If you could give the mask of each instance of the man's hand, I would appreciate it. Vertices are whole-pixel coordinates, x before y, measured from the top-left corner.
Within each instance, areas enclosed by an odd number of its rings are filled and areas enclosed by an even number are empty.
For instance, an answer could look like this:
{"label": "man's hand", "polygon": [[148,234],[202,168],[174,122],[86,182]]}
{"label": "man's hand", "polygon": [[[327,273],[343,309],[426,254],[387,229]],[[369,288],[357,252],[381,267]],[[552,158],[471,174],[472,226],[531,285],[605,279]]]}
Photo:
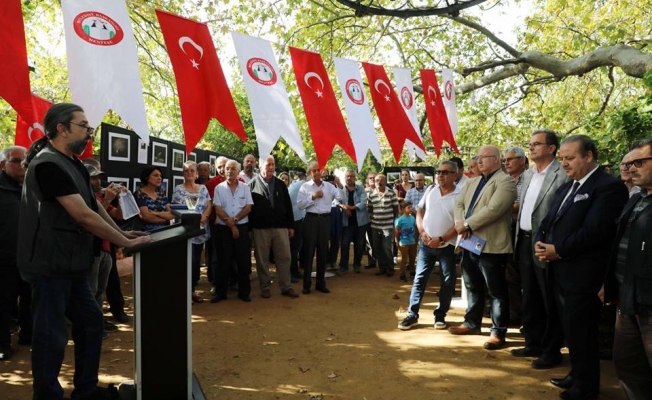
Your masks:
{"label": "man's hand", "polygon": [[130,239],[127,247],[133,247],[144,243],[148,243],[153,241],[152,237],[148,235],[144,236],[140,236],[136,238]]}
{"label": "man's hand", "polygon": [[228,227],[232,228],[236,226],[236,223],[234,218],[230,218],[230,217],[224,221],[227,227]]}
{"label": "man's hand", "polygon": [[121,190],[120,189],[118,185],[113,184],[109,184],[106,188],[104,196],[104,198],[107,202],[111,202],[117,197]]}
{"label": "man's hand", "polygon": [[293,238],[294,236],[294,229],[288,229],[289,238]]}
{"label": "man's hand", "polygon": [[545,262],[549,262],[559,260],[560,258],[557,253],[554,245],[545,243],[538,240],[535,244],[535,254],[539,259],[540,261]]}
{"label": "man's hand", "polygon": [[123,231],[123,235],[127,238],[132,239],[144,236],[148,236],[150,235],[149,232],[137,231],[132,230],[128,231]]}
{"label": "man's hand", "polygon": [[318,190],[312,194],[312,199],[314,200],[318,198],[322,198],[323,196],[323,192],[322,190]]}
{"label": "man's hand", "polygon": [[238,239],[239,237],[239,228],[238,230],[237,225],[232,225],[234,226],[231,226],[232,237],[235,239]]}

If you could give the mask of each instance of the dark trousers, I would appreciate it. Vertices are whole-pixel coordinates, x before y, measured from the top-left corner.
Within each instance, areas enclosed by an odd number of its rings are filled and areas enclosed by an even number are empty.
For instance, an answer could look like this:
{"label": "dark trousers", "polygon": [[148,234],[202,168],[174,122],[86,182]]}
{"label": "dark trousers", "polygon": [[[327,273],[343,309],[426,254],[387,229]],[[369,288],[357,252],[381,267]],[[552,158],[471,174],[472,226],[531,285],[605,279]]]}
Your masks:
{"label": "dark trousers", "polygon": [[39,276],[33,287],[33,298],[32,309],[34,325],[31,360],[32,366],[34,399],[63,399],[63,390],[58,380],[68,340],[67,318],[72,322],[72,338],[75,344],[74,349],[75,356],[74,389],[71,398],[83,398],[90,395],[97,388],[103,328],[103,316],[91,290],[86,277],[73,279],[69,278]]}
{"label": "dark trousers", "polygon": [[300,275],[299,268],[300,266],[303,267],[304,259],[302,256],[304,245],[303,247],[304,233],[304,224],[303,219],[294,221],[294,234],[292,238],[290,238],[290,245],[291,255],[290,272],[293,277],[297,277]]}
{"label": "dark trousers", "polygon": [[215,276],[216,284],[216,295],[222,296],[226,296],[227,292],[229,279],[233,273],[233,266],[235,261],[238,287],[238,297],[250,296],[251,286],[249,276],[251,269],[251,239],[249,235],[249,229],[247,224],[241,224],[237,226],[239,233],[239,238],[233,238],[231,228],[224,225],[215,225],[216,229],[216,241],[213,242],[219,261]]}
{"label": "dark trousers", "polygon": [[645,399],[652,396],[652,315],[624,315],[619,312],[616,317],[613,361],[620,386],[626,398],[632,400]]}
{"label": "dark trousers", "polygon": [[192,251],[191,260],[191,292],[194,292],[197,285],[200,279],[200,273],[201,255],[204,245],[203,243],[197,244],[192,243],[191,247]]}
{"label": "dark trousers", "polygon": [[30,285],[21,279],[18,269],[15,265],[3,265],[0,269],[0,348],[11,346],[11,324],[17,303],[20,329],[19,336],[19,342],[24,343],[30,343],[32,334],[31,301],[31,289]]}
{"label": "dark trousers", "polygon": [[516,251],[517,261],[521,271],[521,282],[523,290],[521,315],[526,346],[541,350],[544,356],[557,358],[561,355],[560,350],[563,346],[563,333],[559,319],[559,313],[557,309],[552,288],[547,279],[548,269],[541,268],[534,263],[532,240],[531,235],[520,233]]}
{"label": "dark trousers", "polygon": [[[394,234],[393,230],[387,230],[372,228],[372,242],[374,257],[376,258],[380,272],[393,273],[394,269],[393,264],[392,249],[392,245],[394,241]],[[389,231],[387,235],[385,231]]]}
{"label": "dark trousers", "polygon": [[366,239],[365,245],[366,247],[366,252],[368,260],[367,265],[371,267],[376,267],[376,254],[374,253],[372,239],[372,233],[371,224],[367,224],[366,227],[365,239]]}
{"label": "dark trousers", "polygon": [[117,265],[115,248],[112,244],[111,249],[112,266],[109,274],[109,278],[107,282],[107,286],[105,290],[107,302],[108,302],[110,311],[114,316],[123,314],[125,302],[124,297],[121,291],[121,285]]}
{"label": "dark trousers", "polygon": [[484,253],[479,256],[465,250],[462,261],[462,271],[467,294],[468,305],[465,317],[465,324],[472,328],[480,328],[485,305],[485,287],[490,298],[492,325],[491,332],[502,336],[506,333],[509,320],[509,306],[505,273],[507,254],[494,254]]}
{"label": "dark trousers", "polygon": [[316,253],[317,260],[316,265],[316,287],[325,287],[325,276],[328,248],[328,243],[331,230],[331,219],[330,215],[318,215],[306,214],[304,221],[304,237],[305,257],[303,285],[303,289],[310,289],[312,282],[311,278],[313,259]]}
{"label": "dark trousers", "polygon": [[[207,279],[212,285],[214,281],[214,271],[212,267],[212,261],[214,257],[213,248],[213,238],[211,237],[204,244],[204,255],[205,263],[207,270]],[[213,230],[211,226],[211,235]]]}
{"label": "dark trousers", "polygon": [[571,365],[571,375],[573,379],[573,386],[583,391],[597,393],[599,389],[600,377],[600,367],[598,337],[598,327],[601,315],[602,304],[596,292],[592,294],[568,292],[564,291],[559,282],[553,276],[552,283],[556,302],[560,312],[560,318],[570,357]]}
{"label": "dark trousers", "polygon": [[365,235],[367,231],[368,225],[362,226],[344,226],[342,229],[342,237],[340,259],[339,266],[344,269],[348,269],[350,249],[350,244],[353,243],[354,247],[354,252],[353,265],[356,267],[360,267],[363,253],[365,246]]}

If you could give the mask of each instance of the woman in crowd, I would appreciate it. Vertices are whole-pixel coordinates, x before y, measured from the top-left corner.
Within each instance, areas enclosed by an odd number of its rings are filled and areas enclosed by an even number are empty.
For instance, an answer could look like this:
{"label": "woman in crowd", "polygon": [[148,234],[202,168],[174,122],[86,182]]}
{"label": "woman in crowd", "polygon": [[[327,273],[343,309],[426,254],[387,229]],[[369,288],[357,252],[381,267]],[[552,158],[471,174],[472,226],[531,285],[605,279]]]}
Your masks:
{"label": "woman in crowd", "polygon": [[395,185],[394,189],[402,208],[402,204],[405,199],[406,194],[414,185],[410,181],[410,171],[404,168],[401,172],[401,180]]}
{"label": "woman in crowd", "polygon": [[289,187],[291,182],[289,174],[286,172],[281,172],[279,176],[279,180],[280,179]]}
{"label": "woman in crowd", "polygon": [[145,167],[140,175],[141,187],[134,194],[135,199],[140,211],[140,217],[143,223],[141,230],[146,231],[151,231],[168,225],[170,221],[175,218],[170,211],[170,206],[167,197],[163,194],[159,192],[162,182],[162,170],[158,167]]}
{"label": "woman in crowd", "polygon": [[210,229],[208,222],[212,208],[212,202],[207,188],[203,185],[195,183],[198,176],[197,164],[192,161],[186,161],[183,166],[183,171],[184,183],[176,186],[173,191],[172,202],[188,205],[189,210],[194,207],[195,211],[201,215],[200,226],[206,230],[207,233],[191,238],[192,246],[192,301],[197,303],[204,302],[203,298],[194,292],[200,277],[200,261],[203,244],[210,239]]}

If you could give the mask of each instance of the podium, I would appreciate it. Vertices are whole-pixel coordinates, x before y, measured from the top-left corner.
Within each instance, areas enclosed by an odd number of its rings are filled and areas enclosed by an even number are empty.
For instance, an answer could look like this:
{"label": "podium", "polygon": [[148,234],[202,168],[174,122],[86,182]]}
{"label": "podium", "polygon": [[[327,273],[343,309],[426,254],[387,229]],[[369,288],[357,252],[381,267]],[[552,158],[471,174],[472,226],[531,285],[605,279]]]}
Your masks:
{"label": "podium", "polygon": [[192,370],[191,288],[191,238],[205,233],[200,227],[200,215],[194,212],[173,210],[173,214],[182,222],[150,232],[154,241],[126,249],[126,253],[134,255],[134,382],[120,385],[120,394],[124,399],[147,400],[205,400],[204,394]]}

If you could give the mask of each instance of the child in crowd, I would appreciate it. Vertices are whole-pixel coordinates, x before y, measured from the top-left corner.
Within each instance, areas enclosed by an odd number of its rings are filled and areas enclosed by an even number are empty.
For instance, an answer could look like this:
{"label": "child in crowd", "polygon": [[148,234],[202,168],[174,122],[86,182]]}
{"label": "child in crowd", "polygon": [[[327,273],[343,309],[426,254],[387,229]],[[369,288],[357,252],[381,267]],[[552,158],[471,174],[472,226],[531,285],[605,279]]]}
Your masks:
{"label": "child in crowd", "polygon": [[395,224],[395,240],[399,250],[401,257],[399,264],[400,272],[400,280],[407,283],[406,272],[406,263],[408,264],[407,269],[410,274],[414,275],[415,267],[415,261],[417,252],[416,231],[416,220],[413,214],[413,206],[411,202],[407,201],[403,203],[403,215],[396,219]]}

